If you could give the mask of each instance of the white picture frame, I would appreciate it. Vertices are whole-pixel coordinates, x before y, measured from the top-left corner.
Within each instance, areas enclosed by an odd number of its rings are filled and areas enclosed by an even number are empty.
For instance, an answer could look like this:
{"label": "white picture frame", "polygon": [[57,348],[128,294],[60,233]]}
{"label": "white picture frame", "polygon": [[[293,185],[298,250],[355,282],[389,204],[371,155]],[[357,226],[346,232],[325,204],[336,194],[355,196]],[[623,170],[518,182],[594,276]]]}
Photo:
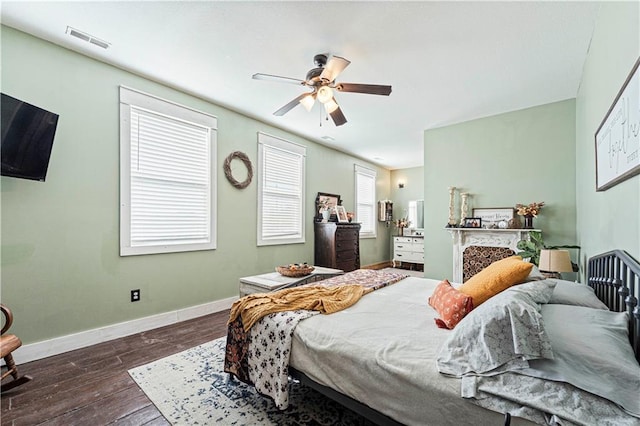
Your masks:
{"label": "white picture frame", "polygon": [[339,206],[339,205],[334,207],[334,211],[336,215],[337,219],[339,223],[344,223],[348,222],[348,218],[346,210],[344,206]]}

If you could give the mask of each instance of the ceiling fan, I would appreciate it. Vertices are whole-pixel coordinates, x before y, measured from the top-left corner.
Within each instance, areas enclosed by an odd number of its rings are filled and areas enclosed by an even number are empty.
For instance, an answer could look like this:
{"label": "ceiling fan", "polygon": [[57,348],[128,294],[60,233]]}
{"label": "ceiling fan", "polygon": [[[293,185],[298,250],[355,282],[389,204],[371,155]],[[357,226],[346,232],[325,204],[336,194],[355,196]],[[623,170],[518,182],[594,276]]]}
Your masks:
{"label": "ceiling fan", "polygon": [[305,86],[314,89],[310,92],[302,94],[273,113],[280,117],[301,103],[309,112],[314,104],[316,99],[324,105],[326,111],[331,117],[336,126],[340,126],[346,123],[347,121],[334,96],[334,91],[381,95],[388,96],[391,92],[391,86],[385,85],[360,84],[352,83],[336,83],[335,79],[351,62],[342,57],[325,54],[318,54],[313,57],[316,67],[307,72],[306,80],[302,80],[274,75],[257,73],[251,77],[257,80],[268,80]]}

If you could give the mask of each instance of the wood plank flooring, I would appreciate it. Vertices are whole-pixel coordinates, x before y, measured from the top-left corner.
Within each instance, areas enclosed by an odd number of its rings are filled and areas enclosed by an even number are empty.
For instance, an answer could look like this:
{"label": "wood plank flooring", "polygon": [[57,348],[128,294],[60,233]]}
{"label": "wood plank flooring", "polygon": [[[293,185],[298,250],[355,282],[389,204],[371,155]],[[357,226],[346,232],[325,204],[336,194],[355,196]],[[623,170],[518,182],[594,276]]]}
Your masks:
{"label": "wood plank flooring", "polygon": [[20,374],[27,374],[33,377],[32,381],[7,392],[0,397],[0,420],[2,426],[37,425],[143,425],[156,426],[169,424],[127,373],[129,369],[173,354],[226,335],[229,310],[217,313],[84,348],[24,364],[18,364]]}

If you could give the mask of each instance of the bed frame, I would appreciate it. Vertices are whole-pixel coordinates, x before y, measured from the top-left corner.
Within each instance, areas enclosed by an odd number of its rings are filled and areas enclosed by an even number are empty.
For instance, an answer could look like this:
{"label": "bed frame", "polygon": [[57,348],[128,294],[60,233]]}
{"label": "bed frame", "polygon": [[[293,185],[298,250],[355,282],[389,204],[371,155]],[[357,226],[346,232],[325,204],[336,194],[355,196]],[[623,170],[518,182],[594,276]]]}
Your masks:
{"label": "bed frame", "polygon": [[[608,306],[610,310],[618,312],[628,311],[630,317],[629,326],[629,339],[637,359],[640,363],[640,306],[638,306],[638,297],[640,297],[640,263],[623,250],[614,250],[590,258],[588,262],[587,282],[594,290],[599,299]],[[315,381],[293,367],[289,367],[290,376],[301,383],[314,389],[322,394],[380,426],[402,426],[398,422],[362,403]],[[510,425],[511,416],[507,412],[504,425]]]}
{"label": "bed frame", "polygon": [[593,257],[588,261],[587,282],[595,291],[597,296],[613,311],[620,312],[627,311],[629,315],[629,339],[637,360],[640,362],[640,307],[637,302],[640,295],[640,263],[623,250],[614,250]]}

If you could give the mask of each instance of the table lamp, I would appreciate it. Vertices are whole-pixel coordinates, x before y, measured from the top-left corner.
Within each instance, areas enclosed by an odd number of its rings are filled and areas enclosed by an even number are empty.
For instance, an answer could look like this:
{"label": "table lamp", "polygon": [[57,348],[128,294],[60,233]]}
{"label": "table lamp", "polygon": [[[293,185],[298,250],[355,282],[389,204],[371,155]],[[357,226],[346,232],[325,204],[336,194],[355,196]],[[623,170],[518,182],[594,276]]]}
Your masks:
{"label": "table lamp", "polygon": [[573,268],[569,252],[568,250],[540,250],[539,267],[540,271],[548,273],[555,278],[562,279],[561,272],[573,272]]}

